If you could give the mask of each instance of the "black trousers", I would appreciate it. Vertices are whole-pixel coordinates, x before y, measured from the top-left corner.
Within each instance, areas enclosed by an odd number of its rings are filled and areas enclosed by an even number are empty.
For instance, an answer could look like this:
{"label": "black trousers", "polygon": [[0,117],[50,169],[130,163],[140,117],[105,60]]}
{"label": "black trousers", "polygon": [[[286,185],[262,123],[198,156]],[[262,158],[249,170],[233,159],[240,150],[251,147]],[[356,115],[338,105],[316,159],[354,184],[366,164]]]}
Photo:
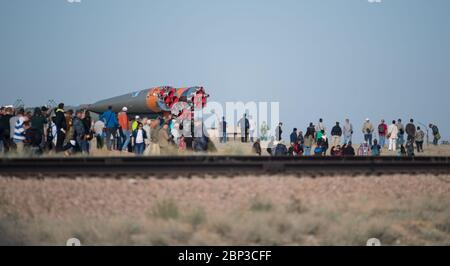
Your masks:
{"label": "black trousers", "polygon": [[64,142],[65,138],[65,133],[63,132],[59,129],[57,131],[57,139],[55,148],[56,152],[62,152],[64,150],[63,147]]}
{"label": "black trousers", "polygon": [[423,141],[416,141],[416,143],[417,151],[420,152],[422,151],[423,153]]}
{"label": "black trousers", "polygon": [[247,127],[244,131],[244,134],[241,133],[241,141],[244,142],[248,142],[248,138],[249,134],[248,129]]}
{"label": "black trousers", "polygon": [[6,153],[13,149],[13,141],[11,140],[9,132],[7,132],[2,135],[4,136],[1,136],[3,142],[4,148],[4,153]]}

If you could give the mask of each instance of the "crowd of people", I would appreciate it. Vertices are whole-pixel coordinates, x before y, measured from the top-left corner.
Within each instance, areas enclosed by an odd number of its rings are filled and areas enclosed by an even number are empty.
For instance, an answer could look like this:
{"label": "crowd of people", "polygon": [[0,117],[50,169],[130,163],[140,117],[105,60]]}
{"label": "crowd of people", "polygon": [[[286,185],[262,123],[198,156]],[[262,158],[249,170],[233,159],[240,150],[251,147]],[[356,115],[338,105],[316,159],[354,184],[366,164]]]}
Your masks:
{"label": "crowd of people", "polygon": [[[102,113],[96,121],[92,119],[89,111],[85,109],[75,110],[64,110],[64,104],[60,103],[56,108],[52,109],[46,107],[36,108],[32,111],[26,111],[22,108],[15,109],[11,106],[1,107],[0,112],[0,153],[40,155],[46,153],[63,153],[67,156],[74,154],[91,154],[91,142],[95,140],[96,148],[102,150],[105,146],[108,151],[115,150],[121,152],[133,152],[138,155],[166,155],[174,153],[181,153],[190,148],[195,151],[204,151],[208,148],[209,140],[204,134],[193,138],[184,138],[187,129],[183,130],[183,126],[175,121],[171,116],[165,117],[159,116],[153,119],[135,116],[130,120],[127,107],[123,107],[121,112],[117,113],[113,112],[110,106],[106,112]],[[194,123],[193,128],[203,127],[202,123]]]}
{"label": "crowd of people", "polygon": [[[295,127],[289,137],[289,145],[286,144],[282,137],[283,132],[282,128],[283,124],[279,123],[275,130],[275,138],[272,138],[267,147],[267,151],[270,155],[277,156],[300,156],[305,155],[326,156],[329,149],[329,155],[334,156],[380,156],[382,152],[383,148],[387,147],[388,151],[396,152],[399,155],[410,156],[414,156],[416,151],[422,154],[425,137],[425,133],[420,126],[416,126],[412,118],[404,127],[401,119],[393,120],[391,125],[387,125],[383,118],[376,128],[368,117],[363,123],[361,130],[364,137],[364,142],[355,150],[352,143],[352,139],[355,132],[352,123],[347,118],[342,126],[339,122],[334,125],[328,135],[322,118],[318,122],[315,126],[311,121],[304,134]],[[429,126],[433,136],[433,144],[437,145],[441,137],[437,126],[430,123]],[[253,151],[257,154],[261,155],[261,145],[259,139],[253,145]],[[378,139],[373,138],[378,134]]]}
{"label": "crowd of people", "polygon": [[[200,151],[210,150],[215,147],[203,132],[203,122],[196,122],[188,128],[183,128],[183,124],[170,116],[150,118],[130,115],[126,106],[118,113],[113,112],[111,107],[99,116],[97,120],[92,119],[89,111],[85,109],[75,110],[64,110],[64,104],[60,103],[56,108],[38,107],[31,111],[26,111],[22,108],[15,109],[11,106],[0,107],[0,152],[37,155],[45,153],[63,153],[68,156],[72,154],[91,154],[91,142],[95,140],[96,148],[101,150],[105,146],[108,151],[132,152],[138,155],[158,155],[179,154],[187,150]],[[274,135],[268,144],[266,151],[273,156],[329,155],[334,156],[380,156],[384,148],[402,155],[414,156],[415,152],[422,153],[425,137],[425,133],[420,126],[416,126],[412,118],[404,127],[401,119],[395,120],[388,126],[383,118],[376,128],[368,118],[363,123],[361,129],[365,141],[355,150],[351,141],[356,130],[347,118],[342,125],[338,122],[328,131],[325,126],[323,119],[319,119],[318,124],[310,123],[305,132],[299,131],[295,127],[289,137],[289,145],[283,139],[283,125],[281,121],[275,129]],[[255,137],[256,124],[252,118],[245,115],[237,122],[241,130],[241,142],[253,142],[253,152],[262,156],[261,140]],[[226,123],[224,116],[219,124],[219,140],[222,144],[227,142]],[[433,137],[433,144],[437,145],[441,137],[437,125],[429,124]],[[196,130],[203,133],[194,137],[184,137],[192,135],[189,133]]]}

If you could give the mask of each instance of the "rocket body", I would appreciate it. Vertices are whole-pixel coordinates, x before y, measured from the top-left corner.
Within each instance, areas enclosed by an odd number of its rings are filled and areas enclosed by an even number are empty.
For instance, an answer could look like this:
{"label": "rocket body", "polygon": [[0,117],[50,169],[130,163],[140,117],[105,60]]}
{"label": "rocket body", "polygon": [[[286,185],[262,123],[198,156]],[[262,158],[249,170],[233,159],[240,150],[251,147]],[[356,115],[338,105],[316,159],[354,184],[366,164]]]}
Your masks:
{"label": "rocket body", "polygon": [[134,114],[147,115],[158,114],[166,112],[172,112],[172,110],[176,109],[176,106],[182,104],[191,106],[194,105],[197,107],[203,108],[206,104],[206,99],[208,96],[205,92],[203,87],[197,87],[175,88],[166,86],[157,87],[138,91],[102,100],[88,106],[89,110],[96,113],[104,113],[110,105],[113,112],[120,112],[123,107],[127,107],[129,114]]}

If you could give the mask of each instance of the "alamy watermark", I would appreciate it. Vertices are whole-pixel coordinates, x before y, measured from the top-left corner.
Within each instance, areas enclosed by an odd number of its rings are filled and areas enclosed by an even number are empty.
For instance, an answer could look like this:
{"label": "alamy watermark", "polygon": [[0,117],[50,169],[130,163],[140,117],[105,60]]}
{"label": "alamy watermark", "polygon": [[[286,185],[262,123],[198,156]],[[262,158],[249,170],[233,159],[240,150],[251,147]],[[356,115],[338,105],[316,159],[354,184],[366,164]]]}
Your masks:
{"label": "alamy watermark", "polygon": [[[255,138],[260,137],[265,138],[274,135],[274,130],[280,122],[280,106],[279,102],[234,102],[228,102],[222,103],[211,101],[203,108],[197,108],[193,110],[188,106],[183,110],[177,112],[191,114],[193,115],[194,126],[191,125],[191,119],[187,119],[185,115],[178,116],[175,123],[182,124],[183,132],[184,136],[200,137],[204,134],[208,135],[208,130],[223,130],[223,122],[226,121],[226,131],[239,134],[244,130],[248,130],[249,136]],[[194,132],[191,131],[193,128]]]}

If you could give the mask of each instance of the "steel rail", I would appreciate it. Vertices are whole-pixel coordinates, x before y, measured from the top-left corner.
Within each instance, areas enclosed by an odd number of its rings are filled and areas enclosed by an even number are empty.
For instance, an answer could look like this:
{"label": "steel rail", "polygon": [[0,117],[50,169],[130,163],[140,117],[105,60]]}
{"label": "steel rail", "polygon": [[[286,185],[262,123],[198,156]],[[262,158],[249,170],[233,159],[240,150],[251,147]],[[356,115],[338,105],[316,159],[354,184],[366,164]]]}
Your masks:
{"label": "steel rail", "polygon": [[0,159],[0,176],[46,177],[59,176],[116,176],[141,175],[146,176],[185,175],[220,174],[232,176],[254,174],[276,174],[283,173],[299,175],[350,174],[373,174],[378,175],[382,174],[405,173],[409,174],[420,173],[431,173],[435,174],[450,173],[450,157],[289,157],[223,156],[159,156],[157,157],[79,157],[59,158],[51,157],[29,158],[6,158]]}

